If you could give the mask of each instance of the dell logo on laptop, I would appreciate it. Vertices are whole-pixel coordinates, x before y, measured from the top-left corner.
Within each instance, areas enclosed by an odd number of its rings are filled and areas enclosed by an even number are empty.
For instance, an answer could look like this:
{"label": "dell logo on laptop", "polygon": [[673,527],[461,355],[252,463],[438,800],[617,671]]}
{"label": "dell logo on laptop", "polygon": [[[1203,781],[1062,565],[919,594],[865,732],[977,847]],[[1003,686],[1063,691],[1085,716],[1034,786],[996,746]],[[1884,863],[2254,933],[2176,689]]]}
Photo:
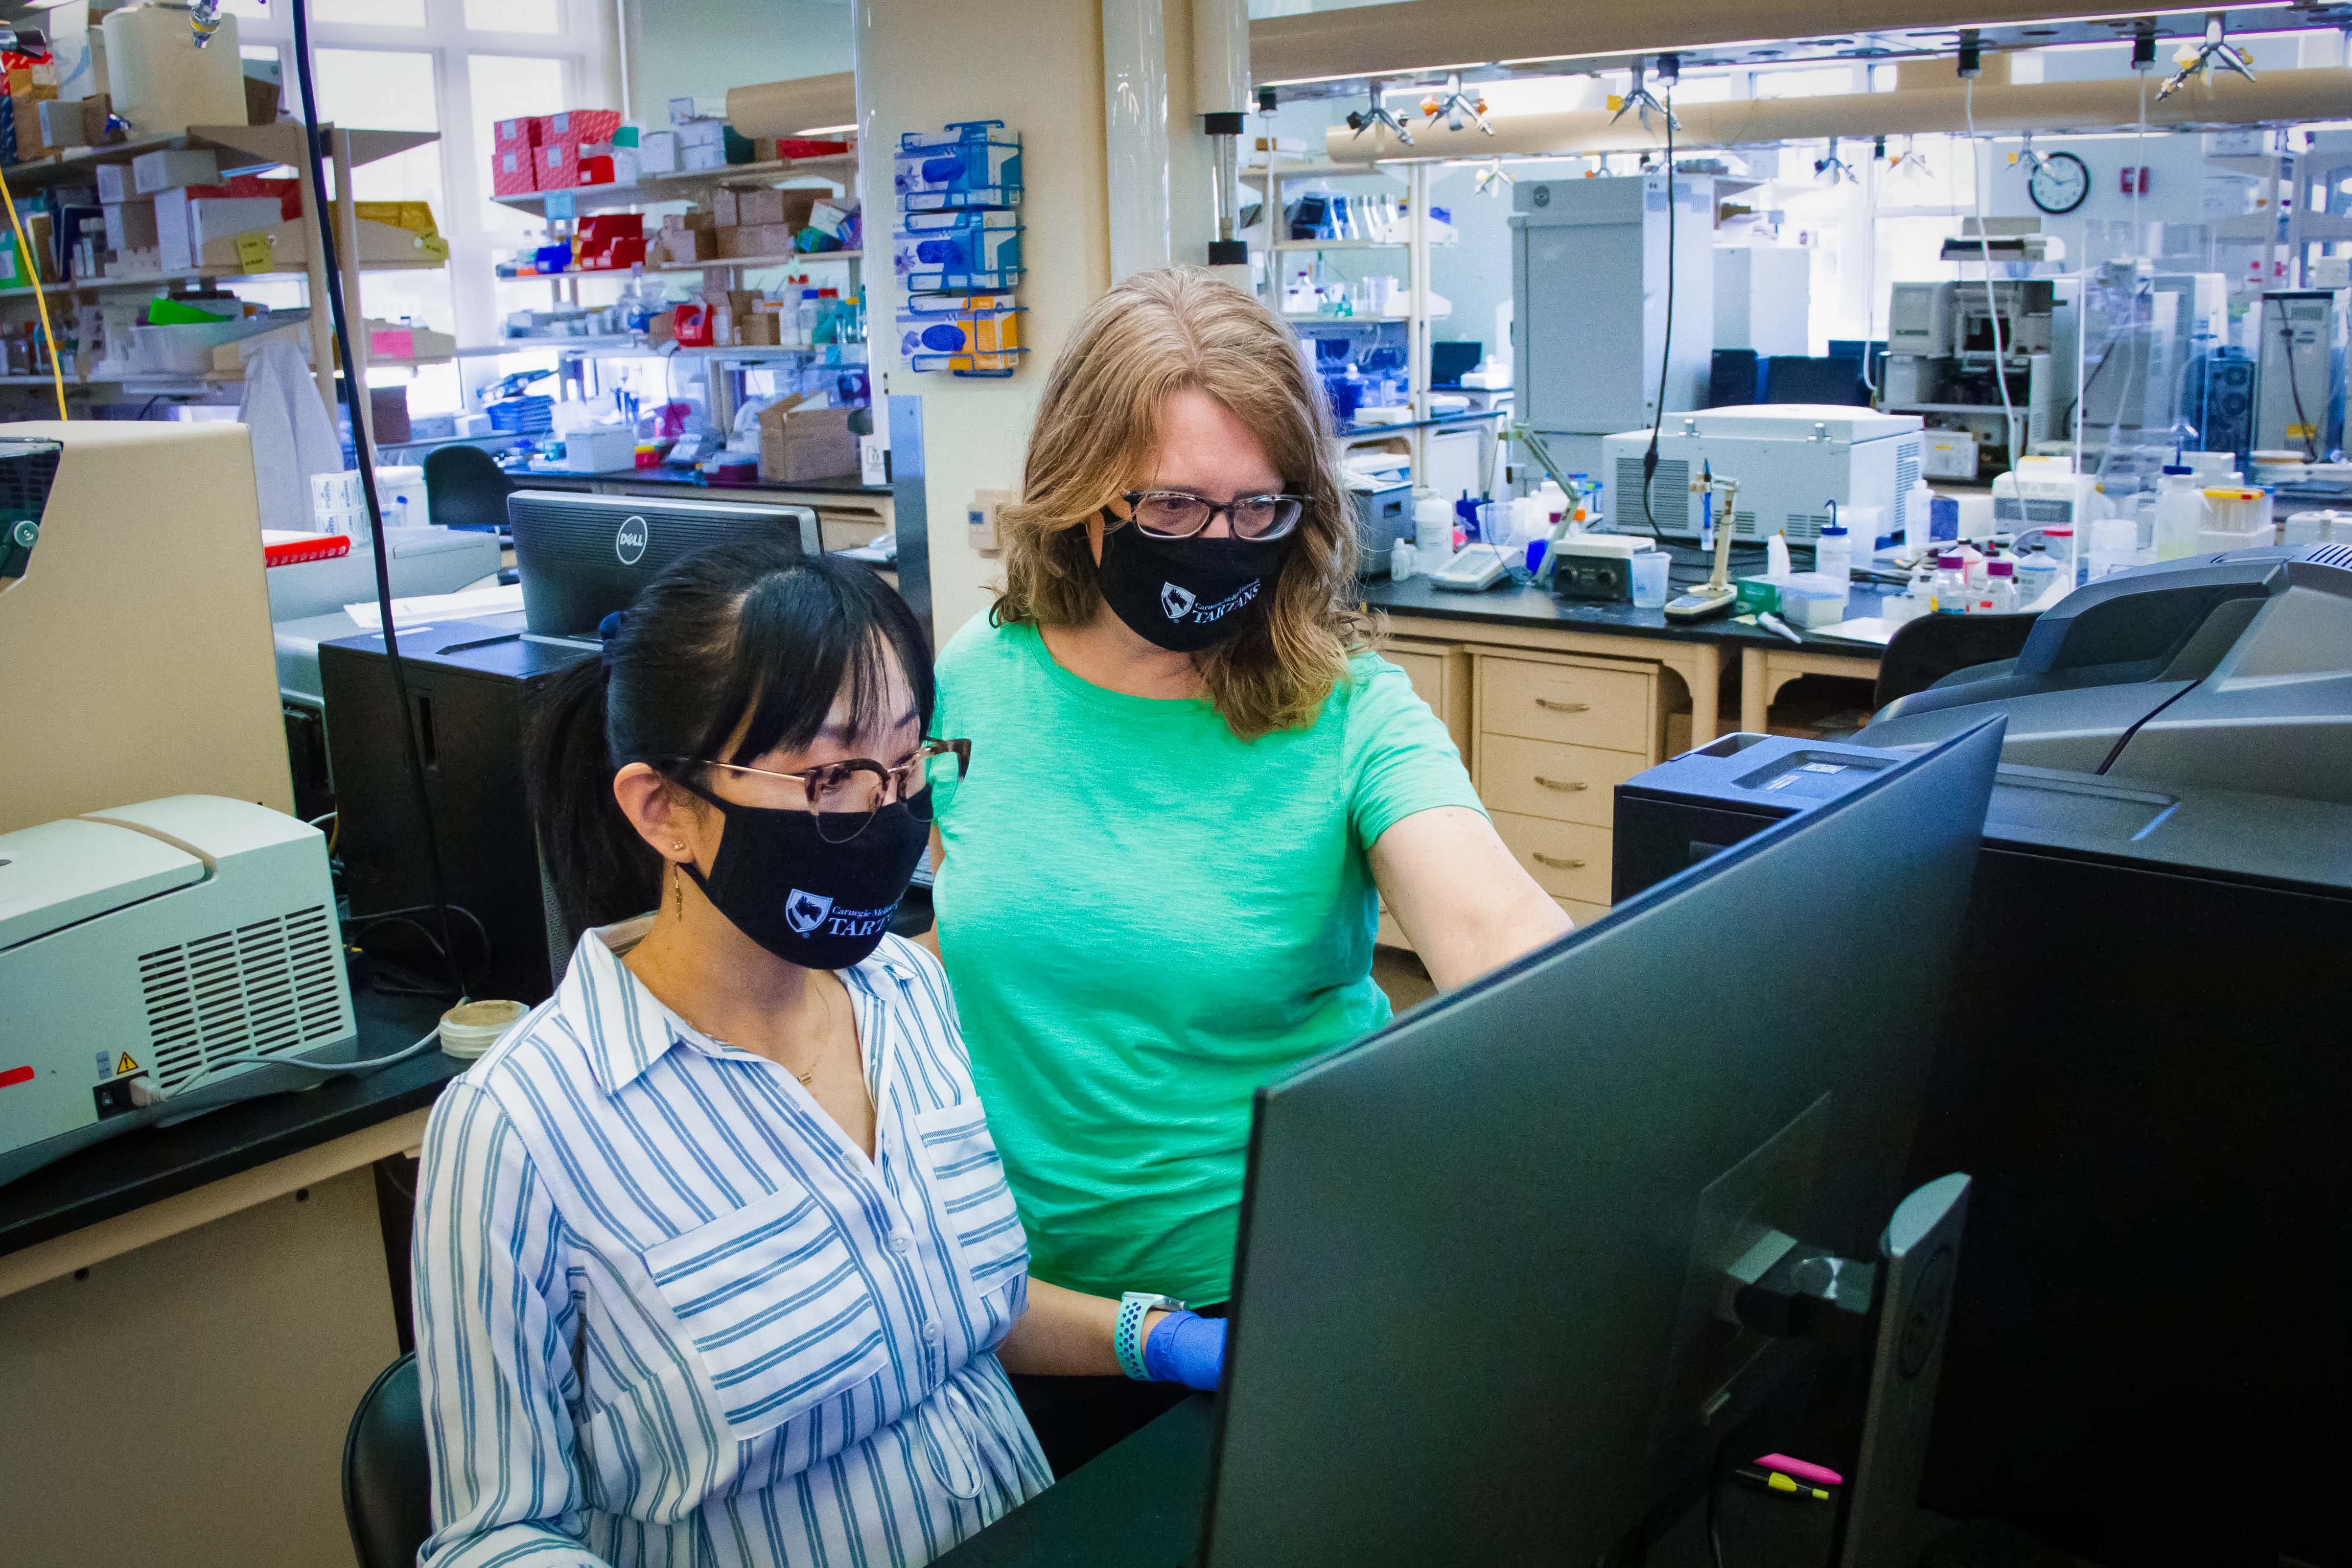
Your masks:
{"label": "dell logo on laptop", "polygon": [[632,515],[624,521],[615,536],[614,548],[617,558],[625,565],[635,565],[641,560],[646,550],[649,539],[649,529],[646,520],[641,515]]}

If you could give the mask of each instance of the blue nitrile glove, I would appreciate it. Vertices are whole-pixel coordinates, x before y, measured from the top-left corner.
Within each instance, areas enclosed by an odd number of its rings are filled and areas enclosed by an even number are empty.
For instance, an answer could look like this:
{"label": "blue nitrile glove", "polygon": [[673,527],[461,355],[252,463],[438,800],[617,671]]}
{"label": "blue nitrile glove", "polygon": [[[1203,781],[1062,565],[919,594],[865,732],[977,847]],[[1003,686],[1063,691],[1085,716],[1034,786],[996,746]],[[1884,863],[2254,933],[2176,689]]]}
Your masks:
{"label": "blue nitrile glove", "polygon": [[1227,1324],[1223,1319],[1204,1317],[1188,1310],[1174,1310],[1152,1326],[1143,1348],[1144,1367],[1154,1381],[1178,1382],[1196,1390],[1213,1393],[1218,1386],[1224,1355]]}

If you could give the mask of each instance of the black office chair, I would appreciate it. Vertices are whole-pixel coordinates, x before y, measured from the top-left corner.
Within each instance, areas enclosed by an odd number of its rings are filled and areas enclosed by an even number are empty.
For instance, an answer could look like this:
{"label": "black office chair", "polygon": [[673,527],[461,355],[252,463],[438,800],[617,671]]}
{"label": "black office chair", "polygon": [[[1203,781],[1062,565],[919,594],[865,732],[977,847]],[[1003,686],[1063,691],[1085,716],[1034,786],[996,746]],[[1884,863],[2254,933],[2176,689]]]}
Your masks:
{"label": "black office chair", "polygon": [[391,1363],[362,1395],[348,1432],[342,1464],[342,1488],[346,1516],[360,1568],[413,1568],[418,1552],[430,1534],[430,1476],[415,1355],[410,1352]]}
{"label": "black office chair", "polygon": [[438,448],[428,454],[424,466],[430,521],[436,526],[493,532],[507,525],[507,496],[520,487],[507,476],[491,455],[478,447],[460,445]]}
{"label": "black office chair", "polygon": [[1925,689],[1958,671],[1997,661],[2013,660],[2021,651],[2039,614],[1924,615],[1899,626],[1882,656],[1873,700],[1874,712],[1899,699]]}

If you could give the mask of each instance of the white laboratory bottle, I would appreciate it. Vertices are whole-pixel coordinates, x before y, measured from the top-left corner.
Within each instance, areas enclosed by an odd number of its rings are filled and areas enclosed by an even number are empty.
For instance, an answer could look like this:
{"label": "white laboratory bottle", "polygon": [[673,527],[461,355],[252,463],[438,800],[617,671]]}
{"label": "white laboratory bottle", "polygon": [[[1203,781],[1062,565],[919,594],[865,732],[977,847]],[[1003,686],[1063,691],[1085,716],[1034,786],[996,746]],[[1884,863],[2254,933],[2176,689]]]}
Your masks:
{"label": "white laboratory bottle", "polygon": [[1789,576],[1792,571],[1789,545],[1783,533],[1776,531],[1768,542],[1767,574],[1776,578]]}
{"label": "white laboratory bottle", "polygon": [[2155,510],[2155,549],[2158,561],[2178,559],[2196,552],[2198,534],[2205,523],[2206,503],[2194,469],[2182,465],[2168,465],[2163,468]]}
{"label": "white laboratory bottle", "polygon": [[1988,587],[1984,595],[1984,609],[1992,614],[2012,614],[2019,608],[2014,561],[1996,559],[1988,563]]}
{"label": "white laboratory bottle", "polygon": [[1987,557],[1971,545],[1962,543],[1948,553],[1957,554],[1961,562],[1968,586],[1974,595],[1980,597],[1989,582],[1987,568]]}
{"label": "white laboratory bottle", "polygon": [[1931,584],[1931,610],[1937,614],[1965,614],[1969,607],[1969,591],[1965,564],[1958,555],[1947,553],[1937,556]]}
{"label": "white laboratory bottle", "polygon": [[2128,569],[2136,563],[2137,545],[2137,523],[2130,516],[2098,520],[2091,524],[2087,577],[2091,580]]}
{"label": "white laboratory bottle", "polygon": [[1440,496],[1423,496],[1415,501],[1413,510],[1414,541],[1417,553],[1424,554],[1434,561],[1450,555],[1452,532],[1456,515],[1454,505]]}
{"label": "white laboratory bottle", "polygon": [[1815,573],[1843,582],[1850,582],[1852,566],[1851,534],[1845,527],[1833,523],[1822,528],[1815,543]]}
{"label": "white laboratory bottle", "polygon": [[1904,593],[1888,595],[1882,603],[1882,616],[1888,620],[1900,623],[1921,617],[1929,613],[1933,595],[1930,568],[1923,563],[1906,586]]}
{"label": "white laboratory bottle", "polygon": [[2017,584],[2018,608],[2022,611],[2045,608],[2043,602],[2062,577],[2062,566],[2038,542],[2027,555],[2017,563],[2014,574]]}
{"label": "white laboratory bottle", "polygon": [[1930,533],[1930,513],[1934,494],[1931,487],[1923,479],[1915,480],[1906,499],[1903,544],[1906,553],[1924,550],[1928,544]]}
{"label": "white laboratory bottle", "polygon": [[1406,539],[1399,539],[1392,544],[1390,554],[1390,574],[1393,581],[1402,582],[1410,580],[1418,574],[1418,554],[1414,541]]}
{"label": "white laboratory bottle", "polygon": [[1569,509],[1569,499],[1565,490],[1553,479],[1547,478],[1539,485],[1534,496],[1532,525],[1542,531],[1518,535],[1519,543],[1537,537],[1549,538],[1552,531]]}

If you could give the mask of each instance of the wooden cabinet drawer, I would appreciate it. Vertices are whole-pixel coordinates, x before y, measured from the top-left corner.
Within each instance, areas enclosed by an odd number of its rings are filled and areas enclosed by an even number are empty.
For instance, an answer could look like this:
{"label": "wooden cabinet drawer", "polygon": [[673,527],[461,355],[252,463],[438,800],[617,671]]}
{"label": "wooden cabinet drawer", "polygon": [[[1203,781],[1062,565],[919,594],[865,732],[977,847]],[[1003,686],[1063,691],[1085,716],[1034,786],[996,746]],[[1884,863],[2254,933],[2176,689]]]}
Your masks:
{"label": "wooden cabinet drawer", "polygon": [[1461,647],[1412,641],[1390,641],[1379,648],[1381,655],[1404,670],[1413,689],[1443,723],[1466,763],[1470,752],[1470,657]]}
{"label": "wooden cabinet drawer", "polygon": [[1609,902],[1612,877],[1612,832],[1607,828],[1497,811],[1493,814],[1493,823],[1502,840],[1538,885],[1556,899],[1605,905]]}
{"label": "wooden cabinet drawer", "polygon": [[1507,735],[1651,755],[1656,727],[1654,674],[1647,668],[1618,669],[1581,664],[1554,664],[1505,658],[1482,658],[1478,662],[1477,727],[1484,733]]}
{"label": "wooden cabinet drawer", "polygon": [[1608,913],[1608,906],[1567,899],[1555,899],[1557,902],[1580,929],[1597,921]]}
{"label": "wooden cabinet drawer", "polygon": [[1481,799],[1493,810],[1608,827],[1613,824],[1613,788],[1647,767],[1646,758],[1638,753],[1489,734],[1483,739],[1477,784]]}

